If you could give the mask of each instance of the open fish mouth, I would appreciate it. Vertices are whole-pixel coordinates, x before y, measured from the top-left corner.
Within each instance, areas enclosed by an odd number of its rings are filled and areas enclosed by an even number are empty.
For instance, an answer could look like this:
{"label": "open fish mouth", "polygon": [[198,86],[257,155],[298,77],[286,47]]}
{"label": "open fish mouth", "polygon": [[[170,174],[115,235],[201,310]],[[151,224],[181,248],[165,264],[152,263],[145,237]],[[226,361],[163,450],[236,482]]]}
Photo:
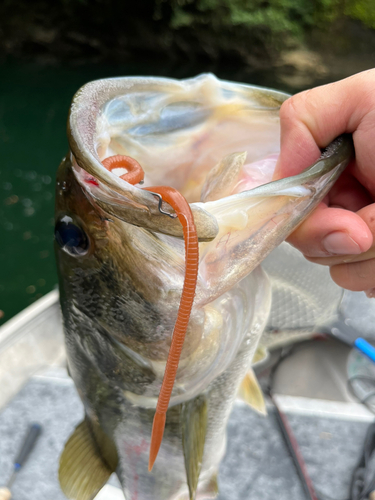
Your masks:
{"label": "open fish mouth", "polygon": [[[175,215],[173,210],[164,200],[160,208],[158,199],[143,187],[158,185],[169,185],[180,191],[189,203],[194,216],[199,242],[205,242],[200,248],[200,274],[202,279],[198,286],[196,303],[208,302],[227,290],[256,267],[276,245],[283,241],[320,201],[349,161],[353,148],[349,137],[336,140],[316,164],[298,176],[270,183],[279,150],[279,108],[288,95],[276,91],[218,80],[211,73],[183,81],[146,77],[118,78],[91,82],[78,91],[73,100],[68,123],[68,131],[74,173],[82,187],[106,213],[126,222],[160,234],[182,238],[184,233],[178,219],[164,214]],[[130,156],[139,162],[146,174],[143,186],[130,184],[121,178],[123,171],[108,171],[103,165],[103,160],[117,154]]]}
{"label": "open fish mouth", "polygon": [[[179,222],[160,216],[157,201],[153,195],[137,187],[124,182],[121,178],[103,167],[102,162],[106,157],[118,154],[128,155],[136,159],[145,171],[145,186],[156,185],[170,185],[180,191],[191,204],[200,240],[211,240],[218,231],[214,218],[194,203],[200,200],[202,186],[209,171],[224,157],[236,151],[246,151],[248,164],[278,151],[277,136],[279,107],[287,95],[274,91],[268,91],[217,80],[213,75],[204,75],[184,82],[159,78],[120,78],[89,83],[78,92],[73,100],[68,125],[69,142],[76,167],[81,167],[86,173],[77,177],[102,208],[113,215],[131,223],[172,235],[183,237]],[[163,210],[174,213],[164,202]]]}
{"label": "open fish mouth", "polygon": [[[68,123],[69,144],[78,164],[90,174],[117,192],[137,197],[136,190],[125,186],[121,179],[114,177],[102,165],[103,158],[116,154],[127,154],[137,159],[146,173],[146,183],[157,185],[172,183],[175,188],[182,191],[187,180],[197,182],[225,155],[242,149],[241,145],[247,142],[248,155],[252,162],[278,150],[275,138],[278,127],[278,110],[281,104],[288,96],[282,93],[218,80],[212,75],[202,75],[193,79],[182,81],[159,78],[118,78],[91,82],[78,91],[73,100]],[[227,139],[224,144],[219,144],[223,136]],[[227,134],[229,127],[232,132],[229,138]]]}

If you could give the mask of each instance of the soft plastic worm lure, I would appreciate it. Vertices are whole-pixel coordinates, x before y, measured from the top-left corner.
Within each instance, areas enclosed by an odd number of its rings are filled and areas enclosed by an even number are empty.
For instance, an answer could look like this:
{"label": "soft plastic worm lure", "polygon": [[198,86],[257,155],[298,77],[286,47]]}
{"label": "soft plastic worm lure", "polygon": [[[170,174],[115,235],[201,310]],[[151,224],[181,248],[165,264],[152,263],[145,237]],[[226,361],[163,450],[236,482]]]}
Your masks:
{"label": "soft plastic worm lure", "polygon": [[[167,360],[166,367],[154,418],[150,445],[149,466],[149,472],[153,467],[162,441],[166,419],[166,414],[175,380],[181,353],[194,299],[196,287],[199,261],[198,239],[193,217],[189,204],[183,196],[175,189],[164,185],[145,189],[162,197],[163,200],[170,204],[175,211],[183,228],[185,247],[185,279],[170,349]],[[128,156],[116,155],[103,160],[104,167],[111,171],[116,168],[125,168],[128,172],[120,177],[129,183],[134,184],[143,181],[144,175],[143,169],[137,161]]]}

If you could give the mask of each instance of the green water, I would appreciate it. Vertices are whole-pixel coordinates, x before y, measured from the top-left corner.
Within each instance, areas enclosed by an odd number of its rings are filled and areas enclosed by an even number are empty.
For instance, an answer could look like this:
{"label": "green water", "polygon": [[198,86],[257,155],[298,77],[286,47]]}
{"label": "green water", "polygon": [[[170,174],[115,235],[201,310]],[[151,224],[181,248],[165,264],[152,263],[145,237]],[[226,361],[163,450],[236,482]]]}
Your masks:
{"label": "green water", "polygon": [[89,80],[116,75],[110,68],[69,68],[41,67],[37,65],[9,63],[2,65],[0,83],[0,278],[0,324],[8,320],[15,314],[55,287],[57,283],[53,249],[54,205],[54,194],[55,172],[61,160],[68,150],[66,134],[66,121],[71,98],[78,88]]}
{"label": "green water", "polygon": [[[0,325],[55,287],[57,283],[53,249],[54,205],[54,191],[55,173],[61,160],[68,150],[66,134],[66,120],[71,99],[79,87],[90,80],[114,76],[139,75],[157,75],[183,78],[207,71],[206,67],[189,66],[185,63],[171,68],[154,61],[117,67],[101,66],[61,67],[11,62],[0,64],[0,255]],[[219,77],[272,87],[292,92],[301,89],[288,87],[279,82],[272,72],[244,73],[235,68],[219,68],[211,68]]]}

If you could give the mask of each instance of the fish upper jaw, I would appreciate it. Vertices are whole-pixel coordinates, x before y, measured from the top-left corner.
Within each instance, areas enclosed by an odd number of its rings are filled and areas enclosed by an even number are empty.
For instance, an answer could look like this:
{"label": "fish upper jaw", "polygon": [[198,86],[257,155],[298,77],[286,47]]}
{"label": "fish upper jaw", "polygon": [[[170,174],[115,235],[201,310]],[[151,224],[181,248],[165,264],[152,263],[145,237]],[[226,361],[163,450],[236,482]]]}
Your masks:
{"label": "fish upper jaw", "polygon": [[[107,213],[128,223],[156,232],[182,238],[183,234],[181,225],[178,219],[168,217],[164,214],[160,212],[158,200],[151,192],[135,187],[122,180],[122,182],[128,186],[120,193],[115,191],[77,165],[73,157],[73,171],[79,183],[92,199],[94,199],[96,204]],[[216,220],[211,214],[207,213],[201,205],[191,204],[193,214],[199,241],[211,241],[218,234],[219,228]],[[162,202],[162,210],[167,213],[174,214],[173,210],[167,203]]]}

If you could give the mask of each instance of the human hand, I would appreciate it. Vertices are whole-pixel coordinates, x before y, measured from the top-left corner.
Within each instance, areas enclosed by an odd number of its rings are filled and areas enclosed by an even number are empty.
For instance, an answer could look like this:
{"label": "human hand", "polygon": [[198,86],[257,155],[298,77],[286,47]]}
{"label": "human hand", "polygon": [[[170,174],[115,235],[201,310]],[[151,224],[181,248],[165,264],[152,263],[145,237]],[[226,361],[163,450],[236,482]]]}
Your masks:
{"label": "human hand", "polygon": [[274,179],[295,175],[316,161],[320,155],[320,148],[324,148],[336,137],[344,133],[352,133],[356,156],[354,161],[350,164],[323,201],[311,215],[293,232],[288,241],[302,252],[309,261],[330,266],[331,277],[338,285],[353,291],[366,291],[367,295],[375,297],[375,86],[375,70],[373,69],[334,83],[309,90],[298,94],[285,101],[280,110],[281,130],[281,150],[275,172]]}

